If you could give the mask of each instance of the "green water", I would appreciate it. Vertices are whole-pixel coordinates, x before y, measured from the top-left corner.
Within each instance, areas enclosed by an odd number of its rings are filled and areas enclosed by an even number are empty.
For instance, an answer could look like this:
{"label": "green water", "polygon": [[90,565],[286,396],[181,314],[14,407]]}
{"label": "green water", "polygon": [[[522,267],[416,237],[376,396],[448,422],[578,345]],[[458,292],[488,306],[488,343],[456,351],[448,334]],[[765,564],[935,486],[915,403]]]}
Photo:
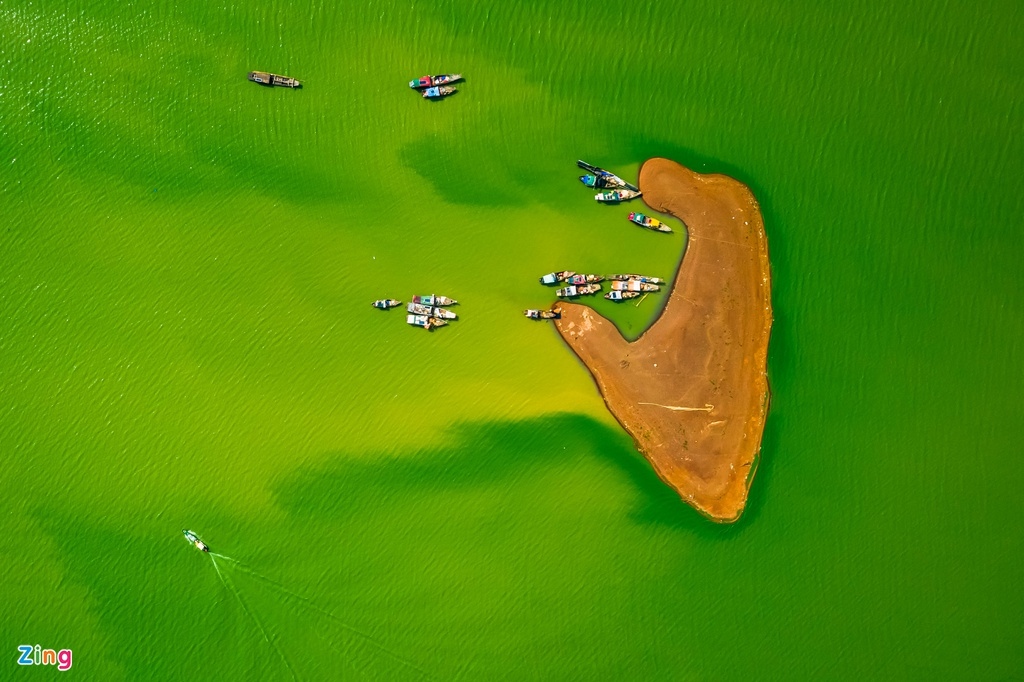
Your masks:
{"label": "green water", "polygon": [[[16,0],[0,5],[0,168],[0,444],[1,678],[17,678],[17,644],[70,649],[82,679],[697,679],[1019,679],[1024,678],[1022,489],[1024,258],[1024,61],[1019,48],[1024,18],[1017,3],[722,4],[718,3],[340,3],[47,3]],[[599,207],[575,178],[578,157],[634,177],[641,162],[654,154],[738,178],[752,187],[765,213],[772,265],[775,320],[768,363],[773,395],[760,468],[745,517],[727,528],[704,521],[660,483],[604,408],[589,377],[549,326],[523,320],[520,310],[552,301],[535,278],[554,269],[672,275],[685,240],[631,228],[622,208]],[[368,306],[374,298],[435,292],[461,299],[459,322],[429,335]],[[414,76],[457,69],[468,76],[458,95],[439,103],[424,102],[404,85]],[[593,303],[633,336],[657,314],[657,296],[639,306]],[[302,91],[266,90],[244,80],[253,67],[301,77]],[[194,528],[224,558],[215,564],[182,541],[181,528]]]}

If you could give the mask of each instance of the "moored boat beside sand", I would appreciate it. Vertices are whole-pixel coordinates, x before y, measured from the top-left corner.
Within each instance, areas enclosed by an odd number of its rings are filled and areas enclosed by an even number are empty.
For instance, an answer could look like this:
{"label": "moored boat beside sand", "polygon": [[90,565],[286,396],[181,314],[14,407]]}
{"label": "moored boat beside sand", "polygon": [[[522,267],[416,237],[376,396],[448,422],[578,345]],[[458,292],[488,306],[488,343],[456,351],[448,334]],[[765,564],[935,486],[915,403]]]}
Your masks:
{"label": "moored boat beside sand", "polygon": [[577,165],[585,170],[590,171],[590,174],[580,176],[581,182],[588,187],[599,189],[625,189],[639,192],[639,188],[627,182],[618,176],[608,171],[585,162],[581,160],[577,160]]}
{"label": "moored boat beside sand", "polygon": [[526,309],[524,312],[525,317],[532,319],[543,320],[556,319],[560,319],[561,315],[558,311],[550,310]]}
{"label": "moored boat beside sand", "polygon": [[416,303],[409,303],[407,306],[407,311],[416,315],[421,315],[440,319],[453,320],[457,319],[457,314],[444,308],[428,306]]}
{"label": "moored boat beside sand", "polygon": [[440,295],[427,295],[423,296],[412,296],[412,302],[431,307],[456,305],[459,301]]}
{"label": "moored boat beside sand", "polygon": [[635,274],[613,274],[608,276],[608,280],[621,281],[635,280],[643,282],[661,285],[665,283],[664,279],[657,277],[651,277]]}
{"label": "moored boat beside sand", "polygon": [[598,202],[605,203],[619,203],[624,201],[628,201],[641,196],[640,192],[627,189],[617,190],[599,193],[594,197]]}
{"label": "moored boat beside sand", "polygon": [[642,227],[660,232],[671,233],[672,229],[668,226],[660,221],[644,214],[637,212],[631,212],[628,217],[630,221]]}
{"label": "moored boat beside sand", "polygon": [[601,290],[601,284],[596,284],[573,285],[556,290],[556,296],[563,298],[573,298],[585,295],[590,295],[595,294]]}

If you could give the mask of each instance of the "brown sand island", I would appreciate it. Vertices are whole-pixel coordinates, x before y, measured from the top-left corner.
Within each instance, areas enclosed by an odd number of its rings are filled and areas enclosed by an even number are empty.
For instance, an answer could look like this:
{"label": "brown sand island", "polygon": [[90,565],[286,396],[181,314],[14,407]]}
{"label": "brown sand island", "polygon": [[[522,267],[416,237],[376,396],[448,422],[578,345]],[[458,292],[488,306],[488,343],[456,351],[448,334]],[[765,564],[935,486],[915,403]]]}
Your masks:
{"label": "brown sand island", "polygon": [[612,323],[585,305],[560,303],[562,318],[555,323],[560,334],[591,372],[608,408],[632,437],[659,476],[695,508],[715,521],[733,522],[742,514],[756,467],[769,400],[766,359],[772,317],[767,243],[759,205],[747,187],[724,175],[700,175],[672,161],[655,157],[642,165],[638,182],[647,204],[657,211],[670,213],[683,221],[688,231],[687,247],[665,309],[653,325],[637,340],[628,344]]}

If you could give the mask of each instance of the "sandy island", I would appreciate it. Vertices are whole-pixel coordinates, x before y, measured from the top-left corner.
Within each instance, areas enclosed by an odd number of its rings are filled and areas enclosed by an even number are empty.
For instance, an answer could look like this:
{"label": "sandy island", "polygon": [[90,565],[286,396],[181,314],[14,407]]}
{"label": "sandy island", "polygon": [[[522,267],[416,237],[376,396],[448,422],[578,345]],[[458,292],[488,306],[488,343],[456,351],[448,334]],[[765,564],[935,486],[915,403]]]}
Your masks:
{"label": "sandy island", "polygon": [[734,522],[743,511],[756,467],[769,400],[766,360],[772,317],[767,242],[759,207],[749,188],[724,175],[700,175],[672,161],[657,158],[646,161],[639,172],[639,185],[645,201],[653,210],[672,214],[684,222],[688,230],[687,246],[665,309],[650,329],[634,342],[627,343],[613,324],[587,306],[560,302],[562,317],[555,323],[561,336],[589,369],[609,409],[634,440],[660,477],[694,508],[717,522]]}

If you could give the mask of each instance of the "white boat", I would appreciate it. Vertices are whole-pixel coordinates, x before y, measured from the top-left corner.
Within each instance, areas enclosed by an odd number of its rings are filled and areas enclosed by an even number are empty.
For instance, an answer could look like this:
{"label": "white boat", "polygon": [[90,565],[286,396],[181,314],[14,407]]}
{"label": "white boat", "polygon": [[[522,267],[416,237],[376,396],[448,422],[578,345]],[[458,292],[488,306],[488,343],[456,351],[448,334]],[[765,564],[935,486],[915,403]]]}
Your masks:
{"label": "white boat", "polygon": [[444,296],[436,295],[428,295],[426,296],[413,296],[412,301],[415,303],[432,307],[441,306],[449,306],[457,304],[458,301]]}
{"label": "white boat", "polygon": [[641,196],[641,192],[627,189],[617,190],[599,193],[594,197],[598,202],[607,203],[619,203],[624,201],[628,201]]}
{"label": "white boat", "polygon": [[198,549],[204,552],[209,552],[209,548],[195,533],[190,530],[182,530],[183,533],[189,542],[193,544]]}
{"label": "white boat", "polygon": [[659,285],[641,282],[637,280],[630,280],[626,281],[615,281],[611,282],[611,286],[612,290],[617,291],[646,292],[655,292],[660,290]]}
{"label": "white boat", "polygon": [[407,311],[412,314],[442,319],[453,320],[457,319],[457,314],[443,308],[426,306],[421,304],[413,303],[407,304]]}
{"label": "white boat", "polygon": [[423,328],[429,331],[434,328],[447,325],[447,321],[423,315],[407,314],[407,323],[411,325]]}

